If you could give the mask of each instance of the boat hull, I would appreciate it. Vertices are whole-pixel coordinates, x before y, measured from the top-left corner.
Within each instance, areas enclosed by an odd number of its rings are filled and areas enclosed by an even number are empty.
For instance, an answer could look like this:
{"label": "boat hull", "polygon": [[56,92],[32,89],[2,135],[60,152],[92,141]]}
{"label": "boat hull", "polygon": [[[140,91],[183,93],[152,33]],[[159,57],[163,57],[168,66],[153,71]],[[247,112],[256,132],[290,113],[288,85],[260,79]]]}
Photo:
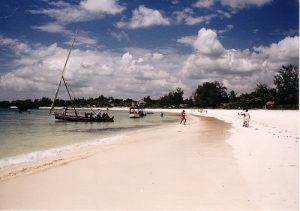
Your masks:
{"label": "boat hull", "polygon": [[129,113],[129,118],[140,118],[140,115],[137,113],[131,113],[130,115]]}
{"label": "boat hull", "polygon": [[67,121],[76,122],[114,122],[114,117],[106,118],[92,118],[81,116],[75,116],[59,114],[55,113],[57,114],[53,114],[55,115],[55,119]]}

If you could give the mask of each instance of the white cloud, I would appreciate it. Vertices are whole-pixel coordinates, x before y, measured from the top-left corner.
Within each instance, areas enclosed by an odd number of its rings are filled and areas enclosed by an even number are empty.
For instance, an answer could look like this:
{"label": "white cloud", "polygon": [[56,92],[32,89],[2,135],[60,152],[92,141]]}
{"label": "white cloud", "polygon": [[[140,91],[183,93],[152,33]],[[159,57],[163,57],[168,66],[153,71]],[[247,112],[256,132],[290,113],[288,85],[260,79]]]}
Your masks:
{"label": "white cloud", "polygon": [[[80,35],[76,36],[76,44],[79,45],[86,45],[84,46],[91,45],[95,45],[97,42],[97,40],[93,38],[88,36],[89,35],[83,34],[78,34]],[[71,42],[67,42],[70,44],[71,44]],[[72,39],[73,41],[73,38]]]}
{"label": "white cloud", "polygon": [[121,13],[124,9],[124,7],[119,5],[115,0],[100,0],[102,1],[96,0],[85,0],[87,1],[82,1],[80,4],[80,6],[88,11],[95,13],[105,13],[114,15],[118,13]]}
{"label": "white cloud", "polygon": [[[70,38],[71,41],[74,33],[67,29],[67,26],[72,23],[87,21],[102,18],[106,15],[115,15],[122,12],[125,8],[118,4],[116,0],[85,0],[80,2],[80,4],[74,5],[60,1],[52,2],[47,2],[51,7],[46,9],[34,10],[28,11],[29,13],[39,15],[45,15],[55,20],[52,22],[37,26],[32,26],[33,29],[44,32],[53,33],[57,33],[62,34]],[[96,39],[89,36],[88,33],[81,31],[77,37],[78,43],[91,45],[97,43]]]}
{"label": "white cloud", "polygon": [[298,65],[299,53],[299,48],[298,44],[299,40],[299,36],[291,37],[287,37],[277,43],[274,43],[269,46],[262,46],[254,48],[254,50],[244,49],[246,50],[225,49],[217,38],[217,34],[213,30],[203,28],[199,30],[197,39],[194,42],[190,42],[190,45],[195,48],[195,52],[191,54],[185,62],[181,71],[183,75],[196,85],[197,83],[209,80],[216,80],[227,83],[229,89],[233,89],[239,92],[252,91],[258,82],[263,82],[272,85],[274,76],[281,66],[289,64]]}
{"label": "white cloud", "polygon": [[223,53],[225,49],[224,48],[217,38],[217,33],[210,29],[208,29],[203,28],[199,30],[197,38],[193,44],[193,47],[201,54],[214,57],[221,56]]}
{"label": "white cloud", "polygon": [[[47,24],[39,26],[33,26],[32,28],[39,31],[51,33],[59,33],[69,37],[69,41],[65,43],[70,44],[71,44],[74,37],[74,33],[67,29],[66,28],[65,26],[58,23],[50,23],[48,24]],[[77,44],[83,45],[92,45],[97,43],[96,39],[90,37],[88,33],[81,30],[76,37]]]}
{"label": "white cloud", "polygon": [[131,19],[127,22],[125,21],[121,21],[116,24],[120,28],[131,28],[129,29],[143,28],[152,26],[157,25],[170,25],[170,22],[168,18],[163,17],[163,15],[157,10],[148,8],[142,5],[133,11]]}
{"label": "white cloud", "polygon": [[158,61],[162,59],[163,59],[164,55],[160,53],[155,52],[154,54],[153,52],[153,59],[154,61]]}
{"label": "white cloud", "polygon": [[7,38],[4,37],[0,35],[0,46],[6,46],[10,48],[16,55],[26,54],[26,53],[30,52],[30,48],[27,43],[23,43],[15,39]]}
{"label": "white cloud", "polygon": [[[218,39],[217,33],[210,29],[201,28],[197,36],[178,39],[177,41],[194,48],[194,52],[187,55],[183,55],[171,49],[157,50],[140,49],[136,48],[128,49],[123,52],[118,52],[90,50],[80,50],[75,48],[71,55],[67,68],[65,77],[76,97],[95,97],[101,94],[108,96],[137,99],[149,95],[154,99],[178,87],[183,88],[187,97],[192,93],[200,82],[217,80],[225,84],[229,90],[234,90],[239,93],[252,91],[258,82],[263,82],[269,85],[273,84],[273,77],[282,65],[292,64],[298,66],[299,52],[299,36],[287,37],[280,41],[267,46],[261,46],[250,49],[238,50],[225,48]],[[11,63],[10,72],[0,75],[0,99],[37,98],[44,96],[52,97],[58,82],[65,59],[68,53],[68,49],[64,49],[55,44],[47,46],[26,44],[14,39],[0,37],[0,47],[7,47],[12,50],[11,54],[18,56]],[[66,97],[66,93],[58,97]]]}
{"label": "white cloud", "polygon": [[[166,92],[179,86],[184,87],[176,75],[179,69],[183,57],[176,54],[171,51],[167,54],[162,51],[152,51],[144,49],[128,49],[127,53],[118,53],[92,50],[83,51],[75,48],[72,52],[66,71],[65,77],[73,92],[76,97],[96,97],[102,93],[107,96],[111,96],[124,98],[128,97],[138,99],[149,94],[153,97],[157,97]],[[55,44],[48,46],[43,46],[39,45],[33,46],[28,46],[27,50],[22,52],[18,58],[12,62],[11,71],[0,76],[0,89],[3,90],[0,94],[0,99],[33,98],[39,98],[43,96],[52,97],[56,88],[66,57],[68,53],[68,49],[64,49]],[[6,38],[2,38],[1,46],[8,45],[13,49],[22,44],[19,41]],[[67,98],[64,88],[61,93],[59,97]]]}
{"label": "white cloud", "polygon": [[209,17],[208,16],[196,17],[194,15],[194,11],[190,8],[185,8],[184,10],[180,11],[176,11],[173,13],[175,16],[177,24],[178,23],[184,22],[185,24],[190,25],[194,25],[199,24],[205,21],[209,21],[209,19],[205,17]]}
{"label": "white cloud", "polygon": [[260,7],[273,1],[271,0],[220,0],[221,4],[225,5],[226,6],[230,6],[230,7],[235,9],[239,9],[251,6],[255,6]]}
{"label": "white cloud", "polygon": [[111,36],[118,40],[119,41],[125,40],[129,41],[129,37],[127,33],[126,32],[122,30],[123,31],[118,32],[112,31],[110,31]]}
{"label": "white cloud", "polygon": [[298,60],[299,54],[299,41],[298,36],[294,36],[296,37],[287,37],[279,42],[271,44],[269,47],[262,46],[258,47],[255,47],[254,50],[259,54],[265,55],[266,56],[268,61],[271,62],[277,62],[275,63],[282,62],[286,62],[286,60],[293,61],[294,61]]}
{"label": "white cloud", "polygon": [[121,62],[123,65],[128,66],[132,64],[133,60],[133,56],[128,52],[126,52],[126,53],[122,55]]}
{"label": "white cloud", "polygon": [[[88,11],[77,6],[69,5],[71,6],[60,8],[53,8],[36,10],[32,10],[28,11],[32,14],[39,15],[44,15],[48,16],[53,19],[57,22],[61,24],[66,24],[91,20],[95,19],[95,14],[90,14],[89,11]],[[103,14],[99,13],[98,15],[97,13],[97,18],[102,17]]]}
{"label": "white cloud", "polygon": [[231,31],[233,28],[234,30],[234,25],[228,24],[230,25],[226,25],[225,29],[217,30],[218,35],[219,34],[221,34]]}
{"label": "white cloud", "polygon": [[70,6],[70,4],[62,1],[53,2],[51,1],[47,3],[50,4],[48,5],[59,7],[65,7]]}
{"label": "white cloud", "polygon": [[227,18],[231,18],[232,16],[232,14],[230,14],[235,12],[233,11],[230,12],[232,13],[227,12],[223,10],[217,10],[217,13],[220,19]]}
{"label": "white cloud", "polygon": [[81,1],[79,5],[73,5],[59,1],[50,3],[50,4],[54,8],[35,10],[28,11],[32,14],[41,14],[46,15],[54,19],[56,22],[65,24],[77,22],[87,21],[96,19],[101,18],[105,15],[114,15],[122,12],[125,8],[118,4],[116,0],[84,0],[86,1]]}
{"label": "white cloud", "polygon": [[37,26],[33,26],[32,28],[39,31],[53,33],[61,33],[68,34],[70,33],[69,30],[67,30],[65,26],[57,23],[48,23],[48,24]]}
{"label": "white cloud", "polygon": [[231,7],[232,8],[236,9],[240,9],[251,6],[255,6],[260,7],[273,1],[271,0],[199,0],[192,6],[199,8],[209,8],[213,6],[216,2],[220,2],[222,5]]}
{"label": "white cloud", "polygon": [[186,18],[185,21],[187,25],[195,25],[203,22],[203,18],[201,17],[194,17],[190,16]]}
{"label": "white cloud", "polygon": [[213,4],[214,6],[215,1],[216,0],[199,0],[192,6],[200,8],[210,8]]}
{"label": "white cloud", "polygon": [[177,38],[177,42],[185,45],[192,46],[196,39],[196,37],[192,36],[184,36],[186,37],[182,37],[178,39]]}
{"label": "white cloud", "polygon": [[201,24],[203,23],[208,24],[210,23],[212,19],[217,18],[223,19],[224,18],[230,18],[231,16],[231,14],[227,12],[221,10],[217,10],[215,13],[211,13],[206,15],[199,16],[195,16],[195,13],[193,9],[191,8],[185,8],[184,10],[172,12],[176,23],[183,23],[187,25],[192,25]]}

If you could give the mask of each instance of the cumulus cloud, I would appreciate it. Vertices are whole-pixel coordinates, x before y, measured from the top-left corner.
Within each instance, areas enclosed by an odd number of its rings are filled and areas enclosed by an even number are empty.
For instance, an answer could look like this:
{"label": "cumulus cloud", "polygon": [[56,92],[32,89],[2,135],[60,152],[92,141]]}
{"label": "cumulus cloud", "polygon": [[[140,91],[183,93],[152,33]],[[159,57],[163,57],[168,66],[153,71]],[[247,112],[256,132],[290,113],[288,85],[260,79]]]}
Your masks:
{"label": "cumulus cloud", "polygon": [[198,33],[197,39],[194,41],[193,46],[200,54],[206,55],[212,57],[218,57],[222,55],[225,49],[224,48],[217,38],[217,36],[216,32],[210,29],[208,29],[202,28]]}
{"label": "cumulus cloud", "polygon": [[181,71],[184,76],[196,84],[202,81],[213,80],[217,80],[226,84],[232,89],[239,91],[239,92],[248,91],[254,88],[258,82],[263,82],[272,85],[274,75],[279,69],[283,65],[291,64],[298,65],[299,53],[299,49],[298,44],[299,40],[299,36],[291,37],[287,37],[277,43],[274,43],[269,46],[260,46],[253,49],[236,50],[234,49],[225,49],[218,39],[215,31],[203,28],[199,30],[197,38],[194,40],[190,39],[190,41],[184,44],[188,44],[196,50],[187,58]]}
{"label": "cumulus cloud", "polygon": [[279,41],[281,42],[271,44],[271,45],[266,47],[266,46],[255,47],[254,50],[258,53],[266,56],[268,61],[271,62],[277,62],[275,63],[281,62],[285,62],[286,60],[293,61],[295,64],[298,59],[299,48],[295,46],[298,46],[299,42],[298,36],[294,36],[296,37],[287,37],[283,40]]}
{"label": "cumulus cloud", "polygon": [[150,26],[159,25],[170,25],[170,22],[168,18],[164,17],[163,16],[160,11],[153,9],[148,8],[142,5],[137,8],[138,9],[133,10],[132,16],[130,20],[126,22],[127,21],[121,21],[116,24],[120,28],[128,28],[132,29],[150,27]]}
{"label": "cumulus cloud", "polygon": [[[259,81],[271,85],[275,74],[281,66],[289,64],[298,65],[299,53],[299,36],[288,37],[267,46],[259,46],[252,49],[226,49],[219,40],[217,32],[211,29],[201,28],[196,36],[179,38],[178,42],[188,45],[193,49],[192,53],[184,55],[171,49],[154,50],[133,48],[120,52],[73,49],[67,68],[65,77],[76,97],[95,97],[101,94],[108,96],[137,99],[150,95],[153,99],[179,87],[183,88],[187,97],[191,95],[197,85],[205,81],[212,81],[217,80],[223,83],[230,90],[234,90],[239,93],[252,91]],[[11,55],[16,55],[15,59],[11,62],[10,71],[0,76],[0,99],[15,99],[24,97],[37,98],[44,96],[52,97],[58,82],[68,50],[60,47],[55,43],[46,47],[40,44],[30,45],[15,39],[0,37],[0,46],[11,49]],[[64,92],[60,97],[67,97]]]}
{"label": "cumulus cloud", "polygon": [[[147,95],[158,97],[162,94],[177,87],[184,87],[176,75],[180,66],[183,57],[170,52],[166,54],[162,51],[152,51],[145,49],[127,49],[127,52],[110,52],[91,50],[84,51],[75,48],[72,52],[66,71],[65,78],[70,86],[75,97],[95,97],[101,94],[108,96],[120,97],[124,98],[128,97],[138,99]],[[18,47],[23,45],[20,41],[7,38],[2,38],[0,42],[1,46],[11,46],[12,54],[17,53],[21,55],[11,63],[10,72],[0,76],[0,89],[3,90],[0,95],[0,99],[13,99],[26,97],[31,98],[39,98],[43,96],[52,97],[56,88],[68,51],[60,47],[55,43],[48,46],[34,45],[28,46],[21,51]],[[64,88],[59,98],[67,98]]]}

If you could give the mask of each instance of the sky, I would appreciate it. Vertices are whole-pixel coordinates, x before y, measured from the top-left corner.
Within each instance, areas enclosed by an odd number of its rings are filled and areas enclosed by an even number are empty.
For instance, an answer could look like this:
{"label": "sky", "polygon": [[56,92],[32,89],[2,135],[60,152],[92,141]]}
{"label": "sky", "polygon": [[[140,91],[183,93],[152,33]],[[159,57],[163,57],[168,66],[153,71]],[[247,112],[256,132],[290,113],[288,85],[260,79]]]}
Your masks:
{"label": "sky", "polygon": [[[298,66],[299,60],[299,0],[134,0],[128,1],[116,0],[0,0],[0,100],[53,98],[56,90],[69,49],[77,30],[76,41],[66,68],[65,78],[71,90],[73,97],[95,98],[102,94],[116,98],[131,98],[137,100],[147,96],[156,99],[179,87],[183,89],[185,98],[191,96],[195,89],[204,82],[220,81],[229,91],[233,90],[239,95],[246,92],[252,92],[260,82],[272,88],[274,76],[279,70],[281,66],[290,64]],[[66,91],[62,88],[58,97],[67,99]]]}

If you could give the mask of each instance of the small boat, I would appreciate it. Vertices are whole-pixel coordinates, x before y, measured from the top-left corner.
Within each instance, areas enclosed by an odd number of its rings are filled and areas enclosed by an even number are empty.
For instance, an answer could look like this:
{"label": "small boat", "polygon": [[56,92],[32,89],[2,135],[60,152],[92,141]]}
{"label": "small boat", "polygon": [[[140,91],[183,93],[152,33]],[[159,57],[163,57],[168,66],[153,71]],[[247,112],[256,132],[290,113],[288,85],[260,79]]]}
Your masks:
{"label": "small boat", "polygon": [[17,106],[10,106],[10,109],[18,109],[19,112],[23,112],[28,111],[28,107],[25,105],[19,105]]}
{"label": "small boat", "polygon": [[[100,117],[94,117],[92,112],[89,116],[85,112],[85,115],[80,115],[75,106],[74,100],[73,99],[70,93],[69,88],[65,80],[64,75],[65,70],[72,50],[75,42],[75,36],[73,41],[66,60],[64,66],[60,80],[55,94],[54,99],[49,112],[49,116],[51,114],[55,116],[55,119],[66,121],[77,122],[114,122],[114,117],[109,117],[108,114],[106,116]],[[65,85],[68,95],[70,99],[71,105],[72,108],[65,108],[63,112],[53,112],[52,114],[52,110],[53,110],[55,105],[54,105],[56,100],[62,83]]]}
{"label": "small boat", "polygon": [[129,113],[129,118],[140,118],[139,108],[136,106],[132,106],[131,108],[130,106]]}
{"label": "small boat", "polygon": [[132,105],[134,106],[130,107],[129,112],[129,118],[138,118],[143,117],[147,115],[144,111],[143,108],[140,107],[136,105]]}

